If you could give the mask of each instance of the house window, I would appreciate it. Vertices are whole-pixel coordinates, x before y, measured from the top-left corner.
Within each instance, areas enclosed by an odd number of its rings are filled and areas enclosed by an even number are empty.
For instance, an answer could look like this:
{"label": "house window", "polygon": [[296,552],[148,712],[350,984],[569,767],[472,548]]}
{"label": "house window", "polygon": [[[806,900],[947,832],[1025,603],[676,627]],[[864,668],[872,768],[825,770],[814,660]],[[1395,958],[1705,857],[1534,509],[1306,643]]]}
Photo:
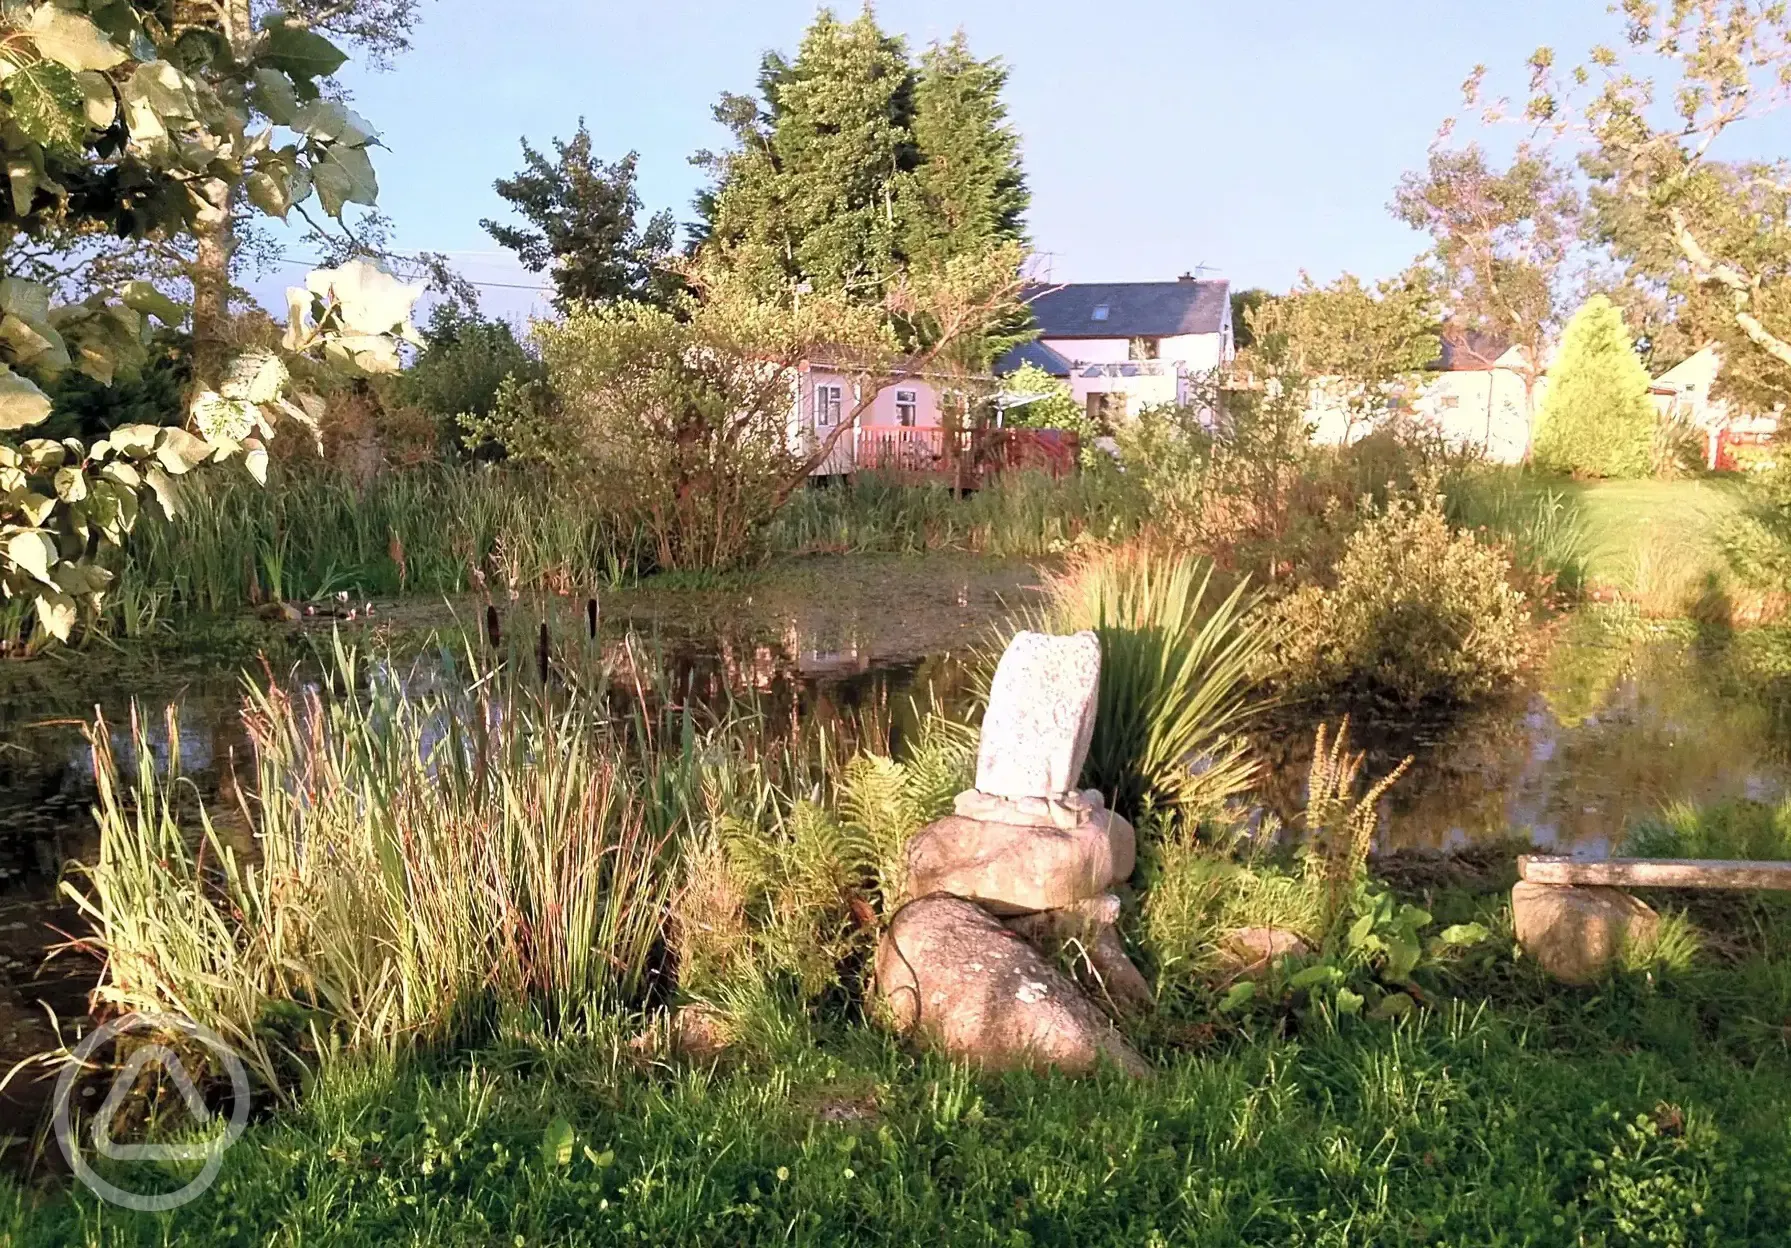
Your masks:
{"label": "house window", "polygon": [[1091,320],[1104,322],[1109,319],[1110,305],[1106,304],[1099,304],[1094,307],[1091,314]]}
{"label": "house window", "polygon": [[1086,410],[1088,418],[1102,435],[1111,435],[1116,425],[1123,422],[1126,415],[1126,394],[1122,391],[1095,391],[1086,396]]}
{"label": "house window", "polygon": [[1154,360],[1159,359],[1159,340],[1155,338],[1136,337],[1129,340],[1128,347],[1128,358],[1133,361]]}
{"label": "house window", "polygon": [[843,386],[836,384],[821,384],[814,387],[814,422],[817,427],[830,427],[840,423],[843,413]]}
{"label": "house window", "polygon": [[916,390],[896,390],[895,405],[897,424],[910,428],[916,424],[918,405]]}

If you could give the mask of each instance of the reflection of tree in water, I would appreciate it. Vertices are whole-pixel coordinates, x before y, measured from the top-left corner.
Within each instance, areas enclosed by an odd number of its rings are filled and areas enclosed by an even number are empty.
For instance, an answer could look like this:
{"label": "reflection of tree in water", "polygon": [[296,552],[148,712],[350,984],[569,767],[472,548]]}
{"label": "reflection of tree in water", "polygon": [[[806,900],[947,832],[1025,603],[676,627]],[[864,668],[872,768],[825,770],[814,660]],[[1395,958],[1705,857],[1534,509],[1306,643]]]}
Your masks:
{"label": "reflection of tree in water", "polygon": [[[1734,644],[1713,649],[1707,638],[1569,623],[1533,682],[1510,697],[1446,725],[1353,724],[1353,734],[1370,755],[1370,774],[1388,772],[1408,752],[1415,764],[1384,801],[1384,839],[1389,846],[1441,847],[1517,834],[1545,844],[1600,853],[1618,842],[1627,826],[1671,801],[1705,802],[1736,797],[1768,798],[1784,791],[1791,759],[1791,644],[1737,634]],[[1263,734],[1273,769],[1264,793],[1267,805],[1286,819],[1301,809],[1311,721]],[[1774,672],[1760,656],[1783,656],[1783,666]]]}

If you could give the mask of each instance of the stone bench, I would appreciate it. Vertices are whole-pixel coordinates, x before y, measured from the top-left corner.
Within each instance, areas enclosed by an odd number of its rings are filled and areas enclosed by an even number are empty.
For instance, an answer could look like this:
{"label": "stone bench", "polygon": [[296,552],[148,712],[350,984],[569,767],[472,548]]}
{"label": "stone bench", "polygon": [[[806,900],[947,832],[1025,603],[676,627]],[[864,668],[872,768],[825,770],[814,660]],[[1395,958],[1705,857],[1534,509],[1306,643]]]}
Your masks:
{"label": "stone bench", "polygon": [[1521,855],[1518,859],[1519,882],[1512,890],[1514,929],[1524,951],[1557,978],[1570,983],[1589,983],[1603,975],[1620,955],[1625,946],[1650,939],[1659,926],[1656,911],[1622,890],[1629,888],[1679,888],[1745,891],[1772,890],[1791,891],[1791,862],[1623,858],[1586,860],[1547,855]]}

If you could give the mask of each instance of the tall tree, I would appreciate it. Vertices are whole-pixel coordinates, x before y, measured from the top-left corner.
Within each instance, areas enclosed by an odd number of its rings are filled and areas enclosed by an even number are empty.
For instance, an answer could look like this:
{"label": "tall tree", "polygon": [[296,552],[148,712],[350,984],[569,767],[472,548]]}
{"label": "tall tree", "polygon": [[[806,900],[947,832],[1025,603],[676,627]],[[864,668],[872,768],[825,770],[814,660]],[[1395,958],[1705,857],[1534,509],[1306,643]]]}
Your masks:
{"label": "tall tree", "polygon": [[1021,240],[1027,198],[1018,145],[1000,98],[1007,74],[998,61],[977,61],[962,36],[927,50],[916,69],[902,40],[882,32],[869,9],[848,23],[823,10],[808,30],[794,60],[772,52],[762,62],[758,96],[724,94],[714,114],[735,138],[730,150],[693,157],[714,179],[697,201],[700,220],[692,229],[693,243],[711,248],[768,294],[840,291],[867,302],[878,302],[903,270]]}
{"label": "tall tree", "polygon": [[1505,170],[1492,168],[1478,145],[1457,149],[1433,148],[1426,170],[1402,177],[1392,211],[1411,227],[1430,233],[1447,323],[1444,332],[1461,344],[1477,333],[1520,349],[1527,422],[1534,427],[1536,386],[1546,367],[1548,344],[1560,319],[1559,294],[1566,267],[1579,238],[1581,200],[1567,173],[1544,152],[1523,144]]}
{"label": "tall tree", "polygon": [[977,60],[960,30],[949,42],[933,44],[921,57],[911,134],[921,159],[904,189],[902,247],[906,262],[923,265],[1024,237],[1024,216],[1030,202],[1020,158],[1020,139],[1009,123],[1002,93],[1009,74],[999,59]]}
{"label": "tall tree", "polygon": [[681,286],[668,264],[674,247],[675,223],[669,210],[654,214],[642,228],[637,221],[642,205],[636,189],[637,152],[607,164],[593,155],[591,137],[582,118],[572,141],[553,140],[555,155],[552,159],[523,140],[524,168],[512,177],[497,180],[493,187],[529,225],[516,226],[485,219],[481,224],[500,245],[515,251],[528,271],[550,273],[556,289],[555,303],[563,311],[581,301],[602,302],[625,298],[664,307]]}
{"label": "tall tree", "polygon": [[[1715,151],[1719,142],[1791,103],[1791,11],[1776,0],[1622,0],[1624,42],[1592,49],[1585,63],[1562,76],[1550,48],[1534,53],[1524,121],[1580,143],[1599,237],[1611,245],[1631,281],[1651,289],[1692,344],[1715,339],[1723,347],[1722,391],[1764,409],[1791,392],[1791,160],[1722,160]],[[1469,104],[1479,106],[1480,70],[1469,81]],[[1496,101],[1482,110],[1496,118],[1505,111]]]}

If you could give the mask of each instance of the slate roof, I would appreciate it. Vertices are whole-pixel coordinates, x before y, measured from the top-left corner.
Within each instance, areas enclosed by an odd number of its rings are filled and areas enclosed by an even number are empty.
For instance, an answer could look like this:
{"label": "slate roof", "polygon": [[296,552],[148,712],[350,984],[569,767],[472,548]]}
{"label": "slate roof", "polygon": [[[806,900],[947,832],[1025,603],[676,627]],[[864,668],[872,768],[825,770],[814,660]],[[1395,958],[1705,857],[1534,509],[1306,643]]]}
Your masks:
{"label": "slate roof", "polygon": [[[1041,287],[1027,297],[1043,336],[1051,338],[1113,338],[1162,337],[1191,334],[1217,334],[1221,331],[1229,305],[1229,281],[1217,279],[1151,282],[1081,283]],[[1095,311],[1104,305],[1108,310],[1104,319],[1095,319]]]}
{"label": "slate roof", "polygon": [[1070,361],[1047,345],[1035,339],[1010,349],[997,360],[994,367],[995,375],[1002,376],[1012,373],[1025,364],[1033,364],[1054,377],[1069,377],[1072,366]]}
{"label": "slate roof", "polygon": [[1445,326],[1441,334],[1441,357],[1426,367],[1434,371],[1464,371],[1487,370],[1494,367],[1494,362],[1512,346],[1509,340],[1499,335],[1475,330],[1463,331]]}

